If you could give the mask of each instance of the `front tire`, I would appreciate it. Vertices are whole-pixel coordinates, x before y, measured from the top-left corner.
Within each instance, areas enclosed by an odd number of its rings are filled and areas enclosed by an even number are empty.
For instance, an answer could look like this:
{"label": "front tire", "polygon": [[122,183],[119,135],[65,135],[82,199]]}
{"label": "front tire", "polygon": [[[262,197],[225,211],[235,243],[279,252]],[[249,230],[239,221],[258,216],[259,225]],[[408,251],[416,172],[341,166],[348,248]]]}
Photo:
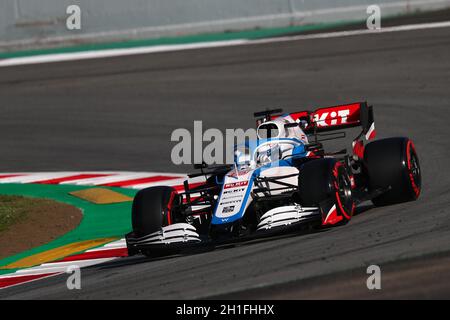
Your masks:
{"label": "front tire", "polygon": [[401,137],[396,138],[390,138],[374,141],[370,143],[365,147],[364,156],[365,169],[368,180],[368,184],[369,192],[375,192],[378,190],[387,190],[380,195],[372,199],[375,206],[382,206],[416,200],[419,196],[421,191],[421,173],[419,161],[414,145],[409,138]]}
{"label": "front tire", "polygon": [[135,195],[132,206],[132,225],[134,234],[141,237],[158,231],[163,227],[167,226],[173,223],[172,211],[170,210],[174,200],[176,192],[173,188],[165,186],[159,186],[141,190]]}
{"label": "front tire", "polygon": [[[331,158],[314,160],[303,165],[300,169],[298,185],[299,186],[298,199],[299,203],[303,206],[321,207],[323,217],[322,221],[323,225],[334,225],[340,222],[346,222],[350,220],[354,213],[355,205],[352,195],[352,188],[351,177],[349,172],[343,163]],[[331,212],[334,215],[330,216]]]}

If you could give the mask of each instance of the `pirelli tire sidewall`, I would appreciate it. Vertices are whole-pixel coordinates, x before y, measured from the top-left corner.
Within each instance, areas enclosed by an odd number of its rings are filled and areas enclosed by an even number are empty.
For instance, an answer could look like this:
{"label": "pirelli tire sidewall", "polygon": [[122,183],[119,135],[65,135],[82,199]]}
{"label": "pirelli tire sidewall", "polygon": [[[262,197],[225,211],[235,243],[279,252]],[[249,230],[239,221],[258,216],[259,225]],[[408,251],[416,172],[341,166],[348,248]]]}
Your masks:
{"label": "pirelli tire sidewall", "polygon": [[419,160],[414,145],[410,139],[405,137],[396,137],[373,141],[366,146],[364,152],[364,168],[365,174],[368,180],[368,186],[369,192],[375,192],[378,190],[388,190],[379,196],[375,197],[372,201],[376,206],[381,206],[399,203],[416,200],[419,196],[421,191],[421,174]]}

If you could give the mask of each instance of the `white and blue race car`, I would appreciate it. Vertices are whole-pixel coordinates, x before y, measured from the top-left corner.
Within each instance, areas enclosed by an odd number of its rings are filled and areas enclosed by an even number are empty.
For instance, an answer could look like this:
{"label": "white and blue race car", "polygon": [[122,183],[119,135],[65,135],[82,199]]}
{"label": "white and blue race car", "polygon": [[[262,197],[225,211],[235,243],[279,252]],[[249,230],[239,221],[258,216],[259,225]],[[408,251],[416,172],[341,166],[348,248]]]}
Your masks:
{"label": "white and blue race car", "polygon": [[[350,221],[359,203],[371,200],[377,207],[418,199],[421,189],[421,174],[418,157],[411,139],[403,137],[375,140],[373,108],[364,102],[321,108],[313,112],[307,111],[285,114],[280,109],[254,113],[258,119],[257,140],[235,147],[235,163],[231,165],[209,167],[205,165],[195,166],[201,171],[189,177],[205,176],[205,182],[200,185],[191,185],[186,181],[182,193],[169,186],[154,187],[141,190],[135,196],[132,208],[132,231],[126,237],[129,255],[140,253],[150,256],[170,254],[201,244],[215,245],[270,235],[281,232],[293,232],[341,225]],[[353,140],[352,151],[325,152],[322,141],[345,136],[345,132],[329,133],[352,127],[362,127],[361,133]],[[364,140],[371,141],[365,145]]]}

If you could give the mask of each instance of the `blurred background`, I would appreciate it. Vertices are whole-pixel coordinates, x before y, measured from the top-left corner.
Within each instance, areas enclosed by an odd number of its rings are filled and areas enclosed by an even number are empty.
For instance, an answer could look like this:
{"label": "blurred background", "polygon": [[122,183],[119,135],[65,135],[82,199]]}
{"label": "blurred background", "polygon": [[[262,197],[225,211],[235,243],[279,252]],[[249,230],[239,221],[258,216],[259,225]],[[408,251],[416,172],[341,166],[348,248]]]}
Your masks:
{"label": "blurred background", "polygon": [[[441,9],[450,6],[450,0],[265,0],[126,0],[1,0],[0,5],[0,51],[7,51],[25,47],[30,48],[57,46],[63,44],[73,44],[136,39],[218,32],[226,32],[259,28],[267,28],[356,21],[363,21],[367,18],[366,7],[372,4],[379,5],[384,17],[429,10]],[[78,5],[81,10],[81,30],[69,30],[65,27],[68,16],[66,10],[69,5]]]}

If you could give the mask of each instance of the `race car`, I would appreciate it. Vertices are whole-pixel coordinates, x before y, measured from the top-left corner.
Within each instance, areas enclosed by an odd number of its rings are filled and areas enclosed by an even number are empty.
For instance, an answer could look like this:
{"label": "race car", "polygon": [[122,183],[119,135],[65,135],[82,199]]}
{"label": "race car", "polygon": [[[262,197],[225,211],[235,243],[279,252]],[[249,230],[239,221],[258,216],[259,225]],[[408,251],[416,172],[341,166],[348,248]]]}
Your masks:
{"label": "race car", "polygon": [[[133,230],[126,237],[129,255],[141,253],[150,257],[174,253],[203,244],[215,245],[281,233],[332,227],[345,224],[351,220],[357,206],[365,201],[371,201],[376,206],[384,206],[418,199],[421,191],[421,172],[418,157],[413,143],[409,138],[401,137],[374,140],[376,135],[373,108],[365,102],[360,102],[286,114],[280,109],[257,112],[257,141],[248,141],[235,147],[235,162],[230,165],[218,166],[196,165],[197,173],[191,174],[189,178],[204,176],[204,183],[190,184],[186,179],[182,193],[169,186],[152,187],[138,191],[133,201],[131,217]],[[361,131],[353,141],[351,151],[343,150],[328,152],[324,150],[323,141],[345,137],[344,129],[360,127]]]}

